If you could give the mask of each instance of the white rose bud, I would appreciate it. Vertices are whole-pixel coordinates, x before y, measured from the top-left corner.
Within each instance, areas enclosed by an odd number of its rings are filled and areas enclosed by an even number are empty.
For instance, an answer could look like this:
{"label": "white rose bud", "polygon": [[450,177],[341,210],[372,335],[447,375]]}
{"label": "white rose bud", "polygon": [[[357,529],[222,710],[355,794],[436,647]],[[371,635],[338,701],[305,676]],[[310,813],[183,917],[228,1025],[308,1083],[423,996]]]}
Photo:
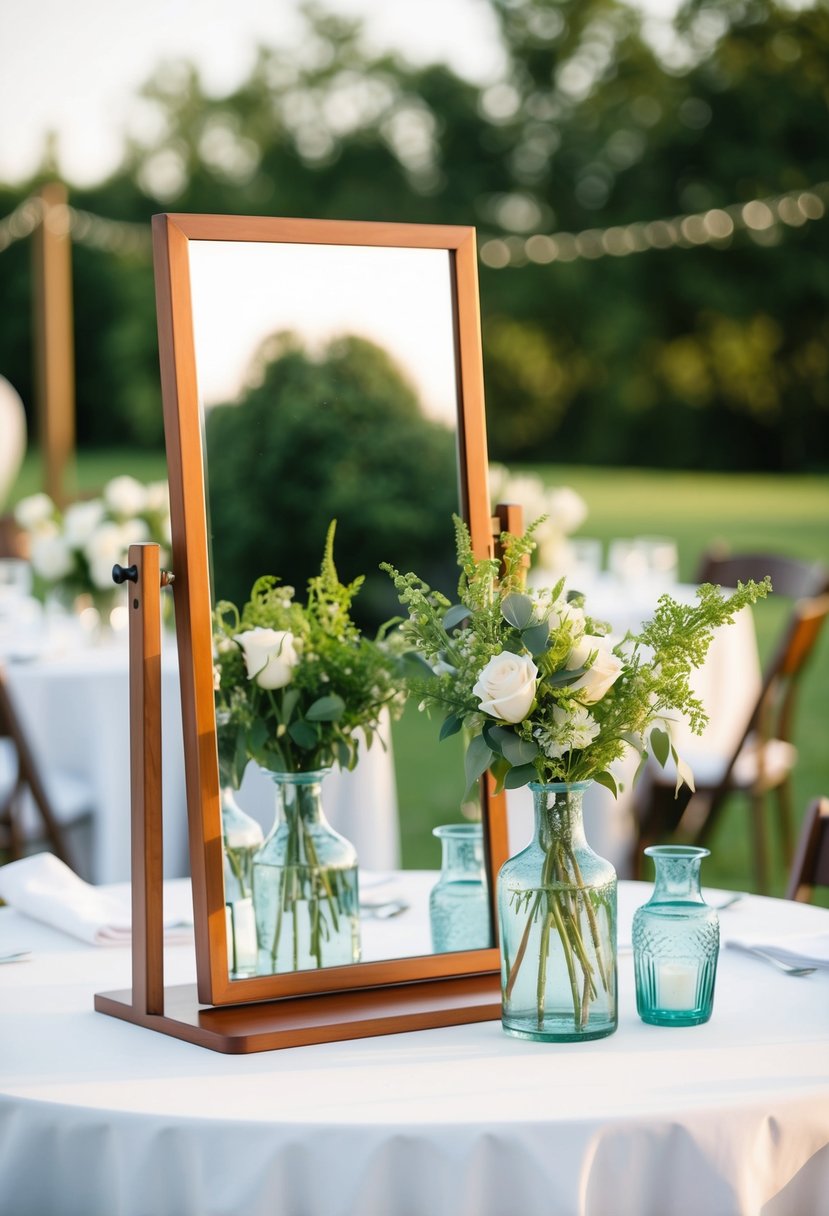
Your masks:
{"label": "white rose bud", "polygon": [[579,693],[579,700],[585,704],[593,704],[601,700],[620,675],[623,667],[622,660],[611,652],[604,637],[585,634],[576,644],[567,659],[566,666],[568,670],[576,670],[589,661],[591,654],[595,652],[595,659],[584,673],[574,684],[570,685],[570,689]]}
{"label": "white rose bud", "polygon": [[248,679],[254,679],[259,686],[266,689],[279,689],[290,683],[293,671],[299,661],[292,632],[258,627],[236,635],[234,640],[242,647]]}
{"label": "white rose bud", "polygon": [[33,531],[54,517],[56,508],[54,503],[50,497],[44,493],[36,493],[20,500],[14,508],[14,517],[19,526],[28,531]]}
{"label": "white rose bud", "polygon": [[479,700],[481,711],[501,720],[514,723],[522,721],[529,711],[535,699],[538,670],[530,657],[518,655],[505,651],[491,658],[481,673],[472,691]]}

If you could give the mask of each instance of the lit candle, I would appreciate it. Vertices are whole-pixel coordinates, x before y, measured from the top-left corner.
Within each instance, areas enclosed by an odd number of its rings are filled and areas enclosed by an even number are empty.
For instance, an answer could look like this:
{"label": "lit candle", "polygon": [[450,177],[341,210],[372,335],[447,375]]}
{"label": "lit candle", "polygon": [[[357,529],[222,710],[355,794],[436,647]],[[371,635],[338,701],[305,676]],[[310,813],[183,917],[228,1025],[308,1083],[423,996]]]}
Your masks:
{"label": "lit candle", "polygon": [[659,965],[657,972],[657,1004],[661,1010],[688,1011],[695,1008],[698,973],[698,963],[683,963],[667,962]]}

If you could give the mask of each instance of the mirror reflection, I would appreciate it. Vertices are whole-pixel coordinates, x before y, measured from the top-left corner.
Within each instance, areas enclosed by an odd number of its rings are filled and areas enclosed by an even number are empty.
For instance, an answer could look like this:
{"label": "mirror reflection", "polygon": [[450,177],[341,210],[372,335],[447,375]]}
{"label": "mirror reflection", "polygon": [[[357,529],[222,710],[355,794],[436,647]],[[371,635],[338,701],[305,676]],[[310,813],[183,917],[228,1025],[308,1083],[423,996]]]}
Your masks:
{"label": "mirror reflection", "polygon": [[[369,640],[400,610],[391,582],[378,568],[380,561],[418,572],[451,598],[457,581],[449,517],[459,506],[457,463],[457,372],[450,254],[446,250],[191,240],[189,249],[196,365],[204,438],[212,601],[231,601],[243,615],[224,630],[236,673],[221,678],[265,682],[267,742],[249,729],[247,751],[227,713],[228,698],[217,692],[230,975],[234,978],[489,946],[492,940],[480,828],[461,807],[464,786],[461,738],[437,744],[435,727],[410,704],[395,722],[398,695],[348,733],[344,726],[356,701],[343,669],[332,666],[333,685],[313,688],[292,663],[335,643],[321,632],[307,587],[317,577],[330,523],[336,519],[334,561],[340,587],[366,576],[348,609],[353,629]],[[235,641],[264,622],[282,638],[274,655]],[[277,576],[266,602],[250,593],[262,574]],[[352,772],[347,750],[352,740],[360,755]]]}

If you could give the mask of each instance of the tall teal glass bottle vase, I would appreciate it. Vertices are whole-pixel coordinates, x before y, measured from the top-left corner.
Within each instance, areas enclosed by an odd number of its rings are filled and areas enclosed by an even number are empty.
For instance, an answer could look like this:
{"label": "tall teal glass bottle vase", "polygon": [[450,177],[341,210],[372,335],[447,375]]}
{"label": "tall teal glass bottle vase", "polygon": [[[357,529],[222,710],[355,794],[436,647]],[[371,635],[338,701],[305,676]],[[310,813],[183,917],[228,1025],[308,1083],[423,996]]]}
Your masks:
{"label": "tall teal glass bottle vase", "polygon": [[594,853],[585,840],[583,821],[583,797],[591,782],[571,784],[531,784],[535,815],[535,835],[530,845],[503,865],[498,879],[498,902],[501,937],[502,993],[502,1024],[507,1033],[532,1040],[570,1042],[597,1039],[613,1033],[617,1026],[616,874],[612,865]]}
{"label": "tall teal glass bottle vase", "polygon": [[436,953],[488,948],[492,945],[492,931],[488,889],[485,871],[482,828],[480,823],[441,825],[432,831],[442,844],[442,861],[440,878],[430,892],[429,907],[432,946]]}
{"label": "tall teal glass bottle vase", "polygon": [[707,1022],[711,1016],[719,948],[719,919],[716,911],[704,902],[700,888],[700,865],[710,851],[699,846],[648,846],[644,851],[655,863],[655,886],[650,901],[635,912],[633,922],[633,941],[637,1007],[641,1018],[647,1023],[666,1026],[691,1026]]}
{"label": "tall teal glass bottle vase", "polygon": [[253,857],[264,842],[261,826],[238,805],[233,787],[228,785],[221,788],[221,815],[224,870],[224,885],[227,931],[229,975],[233,978],[242,978],[255,975],[257,967],[257,940],[252,895]]}
{"label": "tall teal glass bottle vase", "polygon": [[273,974],[354,963],[360,960],[358,861],[353,845],[329,826],[322,808],[322,783],[329,770],[301,772],[268,772],[277,789],[277,809],[274,826],[253,861],[253,891],[258,947],[258,974]]}

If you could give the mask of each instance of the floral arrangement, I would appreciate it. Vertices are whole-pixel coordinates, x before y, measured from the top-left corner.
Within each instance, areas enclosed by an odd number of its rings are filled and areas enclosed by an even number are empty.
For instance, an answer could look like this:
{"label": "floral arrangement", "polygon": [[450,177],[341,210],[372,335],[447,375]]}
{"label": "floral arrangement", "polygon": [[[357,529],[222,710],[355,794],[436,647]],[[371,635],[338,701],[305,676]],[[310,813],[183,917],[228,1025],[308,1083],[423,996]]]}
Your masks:
{"label": "floral arrangement", "polygon": [[699,587],[696,604],[684,605],[663,594],[652,618],[640,631],[613,644],[606,624],[589,616],[583,594],[566,592],[563,578],[551,589],[524,590],[524,578],[536,524],[522,537],[502,533],[503,561],[475,558],[465,524],[455,519],[459,574],[458,603],[452,604],[417,577],[386,567],[409,614],[401,629],[425,670],[411,685],[422,706],[442,713],[441,738],[465,729],[470,740],[466,752],[466,779],[470,790],[488,769],[500,788],[517,788],[531,782],[559,788],[538,792],[546,798],[536,860],[525,878],[509,877],[509,862],[499,883],[503,993],[505,1026],[520,1020],[520,1033],[551,1034],[549,1018],[561,1024],[563,1001],[572,1004],[564,1037],[589,1033],[594,1010],[607,1034],[615,1025],[615,879],[611,868],[599,887],[585,879],[569,829],[570,790],[591,779],[618,793],[612,767],[633,746],[645,761],[651,751],[663,766],[672,755],[677,767],[677,791],[683,781],[693,788],[693,776],[671,742],[671,720],[685,714],[694,730],[701,731],[707,717],[689,685],[690,672],[703,661],[715,629],[770,590],[770,582],[743,584],[727,598],[711,585]]}
{"label": "floral arrangement", "polygon": [[362,636],[350,617],[350,606],[364,581],[362,575],[349,584],[340,583],[333,558],[334,522],[328,532],[320,574],[309,581],[305,605],[294,599],[295,591],[272,575],[258,578],[242,611],[228,601],[219,602],[214,613],[214,668],[220,760],[223,781],[238,787],[249,759],[266,769],[278,772],[312,771],[336,765],[353,770],[361,743],[370,746],[385,708],[397,717],[406,697],[394,686],[398,660],[384,626],[374,640]]}
{"label": "floral arrangement", "polygon": [[563,578],[553,589],[524,590],[525,559],[533,548],[535,523],[522,538],[502,533],[503,573],[497,560],[475,558],[465,524],[455,518],[457,551],[460,569],[459,602],[454,605],[411,573],[404,575],[385,565],[409,614],[401,632],[426,665],[412,686],[422,705],[443,712],[442,739],[464,728],[472,735],[466,754],[466,775],[469,786],[490,769],[499,788],[516,788],[533,781],[542,783],[596,781],[617,792],[611,767],[633,746],[645,761],[650,750],[663,766],[672,754],[681,781],[693,787],[693,776],[671,742],[671,718],[686,715],[694,732],[700,733],[708,719],[689,685],[690,672],[703,662],[715,628],[733,620],[736,611],[769,593],[770,581],[748,583],[726,598],[712,585],[699,587],[696,604],[680,604],[667,595],[660,596],[653,619],[638,632],[612,644],[607,624],[589,616],[582,593],[566,593]]}
{"label": "floral arrangement", "polygon": [[517,503],[522,506],[526,518],[537,520],[534,536],[533,564],[542,570],[565,573],[571,560],[569,536],[580,528],[588,517],[588,507],[583,497],[569,485],[550,487],[536,474],[514,474],[505,466],[492,463],[489,467],[489,481],[493,505],[499,502]]}
{"label": "floral arrangement", "polygon": [[37,493],[21,500],[14,510],[16,522],[28,535],[31,566],[40,592],[57,589],[73,597],[89,594],[97,598],[103,593],[113,592],[112,568],[115,563],[124,561],[130,544],[147,541],[157,542],[162,548],[162,563],[168,560],[170,541],[170,522],[168,489],[166,481],[144,485],[130,476],[120,476],[109,480],[99,497],[72,503],[62,512],[46,493]]}

